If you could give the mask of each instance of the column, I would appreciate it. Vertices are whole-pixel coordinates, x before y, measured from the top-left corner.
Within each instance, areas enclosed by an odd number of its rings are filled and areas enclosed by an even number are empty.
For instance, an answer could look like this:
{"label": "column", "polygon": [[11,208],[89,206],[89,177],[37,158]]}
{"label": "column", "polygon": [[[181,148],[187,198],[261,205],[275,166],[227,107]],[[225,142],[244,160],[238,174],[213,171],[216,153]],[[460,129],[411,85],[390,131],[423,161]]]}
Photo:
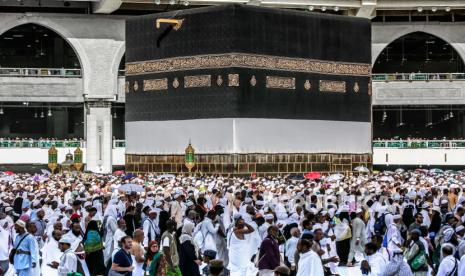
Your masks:
{"label": "column", "polygon": [[87,102],[86,115],[86,170],[98,173],[112,173],[112,127],[111,104],[110,102],[100,101],[98,102]]}

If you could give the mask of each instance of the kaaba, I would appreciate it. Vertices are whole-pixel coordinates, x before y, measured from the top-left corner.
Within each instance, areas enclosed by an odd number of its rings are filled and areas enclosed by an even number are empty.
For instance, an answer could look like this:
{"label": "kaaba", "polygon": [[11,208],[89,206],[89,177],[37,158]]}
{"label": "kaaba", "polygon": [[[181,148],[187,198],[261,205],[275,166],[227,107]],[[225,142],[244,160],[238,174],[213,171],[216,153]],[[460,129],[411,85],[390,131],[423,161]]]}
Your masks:
{"label": "kaaba", "polygon": [[366,19],[301,11],[268,8],[246,5],[225,5],[175,11],[135,17],[126,21],[126,123],[126,170],[131,172],[180,173],[189,171],[184,164],[185,149],[190,142],[195,150],[195,172],[245,175],[255,173],[259,175],[318,172],[349,171],[360,164],[371,168],[371,22]]}

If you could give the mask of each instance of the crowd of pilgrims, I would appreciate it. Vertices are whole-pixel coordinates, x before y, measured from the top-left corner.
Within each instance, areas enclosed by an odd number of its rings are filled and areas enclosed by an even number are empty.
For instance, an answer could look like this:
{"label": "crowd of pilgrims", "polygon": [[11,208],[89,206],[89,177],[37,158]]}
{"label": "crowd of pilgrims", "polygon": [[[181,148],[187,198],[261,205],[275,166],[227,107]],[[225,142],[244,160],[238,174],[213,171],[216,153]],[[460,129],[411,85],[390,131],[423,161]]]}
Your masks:
{"label": "crowd of pilgrims", "polygon": [[92,174],[57,175],[0,174],[0,275],[47,276],[108,275],[112,276],[173,275],[194,276],[198,275],[227,276],[271,275],[280,276],[337,275],[349,269],[358,275],[387,276],[426,275],[449,276],[465,276],[465,172],[456,171],[398,170],[394,172],[321,176],[306,179],[298,176],[248,177],[145,175],[124,174],[114,175]]}

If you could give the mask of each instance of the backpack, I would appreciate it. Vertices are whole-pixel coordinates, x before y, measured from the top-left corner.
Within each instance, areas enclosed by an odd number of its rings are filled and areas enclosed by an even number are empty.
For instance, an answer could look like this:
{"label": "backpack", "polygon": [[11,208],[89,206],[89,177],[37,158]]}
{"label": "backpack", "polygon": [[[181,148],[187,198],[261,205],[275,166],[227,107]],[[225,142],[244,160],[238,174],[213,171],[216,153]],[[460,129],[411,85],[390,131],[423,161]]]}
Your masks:
{"label": "backpack", "polygon": [[388,244],[387,234],[385,234],[383,238],[382,245],[382,247],[387,248]]}
{"label": "backpack", "polygon": [[419,251],[409,263],[410,267],[411,267],[413,272],[419,271],[422,268],[427,264],[427,258],[424,247],[422,244],[418,244],[417,242],[417,246],[419,246]]}
{"label": "backpack", "polygon": [[375,222],[374,227],[375,234],[382,235],[384,234],[386,230],[385,215],[386,214],[383,214],[377,218]]}

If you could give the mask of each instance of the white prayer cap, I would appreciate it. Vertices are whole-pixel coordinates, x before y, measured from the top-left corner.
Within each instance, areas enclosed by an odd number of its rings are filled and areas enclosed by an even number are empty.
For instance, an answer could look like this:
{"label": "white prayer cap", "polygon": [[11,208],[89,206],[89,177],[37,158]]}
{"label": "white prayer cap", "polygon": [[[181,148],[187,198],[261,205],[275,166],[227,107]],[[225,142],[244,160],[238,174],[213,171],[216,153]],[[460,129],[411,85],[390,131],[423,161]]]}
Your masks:
{"label": "white prayer cap", "polygon": [[15,224],[24,229],[26,228],[26,222],[22,221],[24,220],[18,219],[20,220],[17,220]]}
{"label": "white prayer cap", "polygon": [[465,229],[465,226],[461,225],[459,226],[455,229],[455,232],[457,233]]}
{"label": "white prayer cap", "polygon": [[257,202],[256,200],[256,205],[264,206],[262,205],[264,205],[264,201],[260,200],[258,200]]}
{"label": "white prayer cap", "polygon": [[322,224],[317,224],[313,226],[312,230],[314,231],[318,230],[322,230],[323,229],[321,225]]}
{"label": "white prayer cap", "polygon": [[401,215],[397,214],[398,215],[393,215],[393,220],[396,220],[401,219]]}
{"label": "white prayer cap", "polygon": [[267,214],[264,216],[265,220],[273,220],[274,219],[274,215],[272,214]]}
{"label": "white prayer cap", "polygon": [[13,208],[11,207],[7,207],[3,210],[5,210],[5,212],[9,212],[13,210]]}
{"label": "white prayer cap", "polygon": [[442,200],[441,201],[441,205],[448,204],[449,203],[448,200],[444,199]]}
{"label": "white prayer cap", "polygon": [[450,241],[450,240],[454,234],[455,232],[453,228],[446,228],[448,229],[444,230],[444,242],[446,242]]}
{"label": "white prayer cap", "polygon": [[349,212],[350,210],[349,206],[347,205],[342,205],[340,211],[341,212]]}
{"label": "white prayer cap", "polygon": [[72,245],[71,244],[73,243],[74,239],[69,236],[65,235],[59,240],[59,243],[64,243]]}
{"label": "white prayer cap", "polygon": [[248,197],[246,198],[245,198],[244,202],[247,204],[252,203],[252,198]]}

